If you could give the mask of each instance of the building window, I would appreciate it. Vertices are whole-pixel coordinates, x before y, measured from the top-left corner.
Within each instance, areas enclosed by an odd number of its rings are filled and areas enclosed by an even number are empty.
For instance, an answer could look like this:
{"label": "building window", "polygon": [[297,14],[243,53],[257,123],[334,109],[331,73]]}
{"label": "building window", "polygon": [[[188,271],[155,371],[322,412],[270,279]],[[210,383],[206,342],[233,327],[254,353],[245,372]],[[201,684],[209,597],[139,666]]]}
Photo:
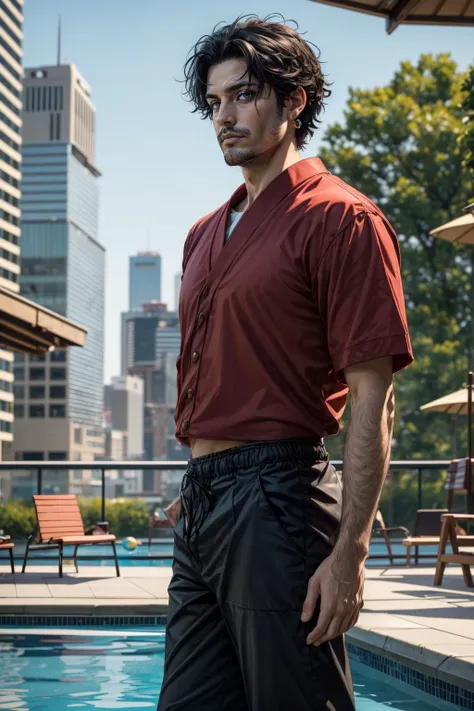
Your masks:
{"label": "building window", "polygon": [[76,482],[82,482],[83,476],[83,470],[74,470],[73,473],[73,480]]}
{"label": "building window", "polygon": [[40,451],[24,451],[19,454],[19,461],[44,461],[44,452]]}
{"label": "building window", "polygon": [[54,114],[52,113],[50,113],[49,132],[49,137],[50,141],[53,141],[54,139]]}
{"label": "building window", "polygon": [[40,405],[39,404],[35,405],[30,405],[29,410],[29,417],[32,418],[44,418],[45,416],[45,409],[44,405]]}
{"label": "building window", "polygon": [[9,60],[5,59],[5,57],[4,56],[0,56],[0,64],[6,68],[12,76],[13,76],[19,81],[21,81],[21,76],[19,72],[14,68]]}
{"label": "building window", "polygon": [[51,367],[50,372],[50,379],[53,380],[65,380],[66,378],[66,370],[65,368],[57,367]]}
{"label": "building window", "polygon": [[1,400],[0,401],[0,410],[8,413],[12,413],[13,411],[13,404],[14,403]]}
{"label": "building window", "polygon": [[30,386],[29,391],[29,397],[31,400],[36,399],[44,399],[45,397],[45,387],[41,385],[42,386]]}
{"label": "building window", "polygon": [[76,444],[82,444],[83,442],[83,432],[82,428],[78,427],[75,427],[74,432],[74,440]]}
{"label": "building window", "polygon": [[14,416],[17,418],[24,418],[24,405],[22,404],[15,404],[14,407]]}
{"label": "building window", "polygon": [[66,461],[67,459],[67,453],[64,451],[54,451],[52,452],[48,452],[47,460],[51,461]]}
{"label": "building window", "polygon": [[25,378],[25,371],[24,367],[15,367],[14,370],[14,376],[15,380],[24,380]]}
{"label": "building window", "polygon": [[13,383],[9,381],[4,380],[0,380],[0,391],[9,392],[9,393],[13,392]]}
{"label": "building window", "polygon": [[51,362],[65,362],[66,360],[66,351],[64,350],[55,350],[50,353],[50,358]]}
{"label": "building window", "polygon": [[24,399],[25,395],[25,389],[24,385],[19,385],[15,384],[13,390],[15,399]]}
{"label": "building window", "polygon": [[54,89],[54,97],[53,110],[56,111],[57,111],[58,107],[58,86],[55,86]]}
{"label": "building window", "polygon": [[12,433],[12,423],[7,421],[1,420],[0,421],[0,432]]}
{"label": "building window", "polygon": [[62,405],[57,404],[53,405],[50,405],[49,412],[49,417],[52,418],[65,418],[66,416],[66,410],[65,405]]}
{"label": "building window", "polygon": [[147,470],[143,471],[143,487],[144,491],[153,491],[154,489],[154,472],[151,470]]}
{"label": "building window", "polygon": [[33,380],[44,380],[45,378],[45,368],[43,367],[30,367],[30,379]]}
{"label": "building window", "polygon": [[65,399],[66,395],[66,387],[64,386],[50,386],[50,398],[53,399]]}
{"label": "building window", "polygon": [[62,114],[58,113],[56,115],[56,140],[60,140],[60,121],[61,115]]}

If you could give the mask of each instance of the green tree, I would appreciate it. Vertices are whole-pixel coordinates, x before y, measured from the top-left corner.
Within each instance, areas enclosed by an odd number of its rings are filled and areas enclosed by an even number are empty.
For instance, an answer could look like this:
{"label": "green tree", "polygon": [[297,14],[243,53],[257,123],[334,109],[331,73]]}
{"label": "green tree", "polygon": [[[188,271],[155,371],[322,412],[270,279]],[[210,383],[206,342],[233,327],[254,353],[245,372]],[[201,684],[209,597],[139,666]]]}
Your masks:
{"label": "green tree", "polygon": [[474,66],[472,66],[469,71],[462,88],[464,93],[463,99],[461,103],[461,109],[463,113],[463,130],[460,138],[464,164],[469,171],[474,175]]}
{"label": "green tree", "polygon": [[331,125],[325,133],[320,154],[330,170],[372,198],[383,210],[398,232],[402,250],[402,268],[410,328],[416,363],[396,378],[397,407],[394,458],[450,458],[453,453],[451,433],[452,420],[449,415],[420,413],[420,405],[458,388],[465,382],[467,366],[466,351],[470,330],[469,291],[471,256],[469,248],[455,246],[429,235],[430,230],[460,215],[473,191],[473,176],[463,162],[463,153],[459,139],[463,131],[463,87],[467,78],[448,54],[432,55],[423,54],[416,64],[403,61],[387,86],[370,89],[350,89],[343,122]]}

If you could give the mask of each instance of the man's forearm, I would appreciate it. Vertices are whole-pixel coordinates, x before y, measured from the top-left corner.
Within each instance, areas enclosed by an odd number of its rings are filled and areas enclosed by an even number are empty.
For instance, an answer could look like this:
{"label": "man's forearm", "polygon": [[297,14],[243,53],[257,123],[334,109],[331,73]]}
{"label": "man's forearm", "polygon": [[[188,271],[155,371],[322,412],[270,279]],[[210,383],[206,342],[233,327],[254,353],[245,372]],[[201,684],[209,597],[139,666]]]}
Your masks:
{"label": "man's forearm", "polygon": [[333,555],[333,569],[334,575],[343,579],[346,572],[350,575],[350,567],[365,560],[368,553],[372,524],[389,464],[394,414],[393,387],[369,388],[353,397],[351,417],[345,444],[343,478],[343,507],[340,531]]}

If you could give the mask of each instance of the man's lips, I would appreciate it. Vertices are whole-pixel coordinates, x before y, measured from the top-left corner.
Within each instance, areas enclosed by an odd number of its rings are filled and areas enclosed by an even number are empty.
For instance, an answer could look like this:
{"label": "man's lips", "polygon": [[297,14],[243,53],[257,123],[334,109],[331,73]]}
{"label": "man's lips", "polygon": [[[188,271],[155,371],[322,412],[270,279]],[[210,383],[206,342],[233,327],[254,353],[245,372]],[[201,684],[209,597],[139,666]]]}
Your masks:
{"label": "man's lips", "polygon": [[221,144],[222,144],[227,141],[237,140],[243,138],[243,136],[235,134],[233,135],[227,135],[221,138]]}

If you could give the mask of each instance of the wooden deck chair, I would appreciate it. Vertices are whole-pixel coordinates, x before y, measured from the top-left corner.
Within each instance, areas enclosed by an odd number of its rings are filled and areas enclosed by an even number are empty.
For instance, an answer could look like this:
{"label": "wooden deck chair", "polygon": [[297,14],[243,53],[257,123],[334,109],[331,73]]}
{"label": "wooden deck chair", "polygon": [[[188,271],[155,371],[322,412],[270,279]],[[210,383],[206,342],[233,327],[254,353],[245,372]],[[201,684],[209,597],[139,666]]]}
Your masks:
{"label": "wooden deck chair", "polygon": [[395,532],[402,533],[406,536],[409,535],[409,530],[402,526],[390,527],[386,527],[382,513],[379,509],[375,516],[373,529],[372,531],[373,535],[378,535],[383,537],[386,545],[390,564],[393,564],[393,556],[390,537],[389,534]]}
{"label": "wooden deck chair", "polygon": [[[409,567],[411,560],[411,549],[415,547],[415,564],[418,565],[419,561],[419,546],[439,546],[441,538],[442,519],[444,515],[450,513],[447,509],[418,509],[416,516],[414,534],[401,541],[406,548],[406,566]],[[472,545],[474,542],[474,536],[468,534],[456,523],[457,542],[461,545]]]}
{"label": "wooden deck chair", "polygon": [[14,543],[10,541],[3,541],[5,542],[0,541],[0,551],[4,550],[8,550],[9,552],[11,571],[13,573],[15,573],[14,564],[13,551],[14,547]]}
{"label": "wooden deck chair", "polygon": [[[115,535],[108,534],[100,535],[86,535],[76,495],[37,495],[33,497],[38,523],[38,530],[28,538],[23,565],[22,573],[25,572],[29,552],[35,550],[50,550],[54,548],[59,548],[59,576],[63,577],[63,547],[69,545],[75,546],[73,558],[76,571],[78,573],[77,558],[78,546],[85,545],[111,544],[113,551],[117,576],[121,576],[119,567],[115,543],[116,539]],[[33,542],[37,537],[40,543],[33,546]]]}

